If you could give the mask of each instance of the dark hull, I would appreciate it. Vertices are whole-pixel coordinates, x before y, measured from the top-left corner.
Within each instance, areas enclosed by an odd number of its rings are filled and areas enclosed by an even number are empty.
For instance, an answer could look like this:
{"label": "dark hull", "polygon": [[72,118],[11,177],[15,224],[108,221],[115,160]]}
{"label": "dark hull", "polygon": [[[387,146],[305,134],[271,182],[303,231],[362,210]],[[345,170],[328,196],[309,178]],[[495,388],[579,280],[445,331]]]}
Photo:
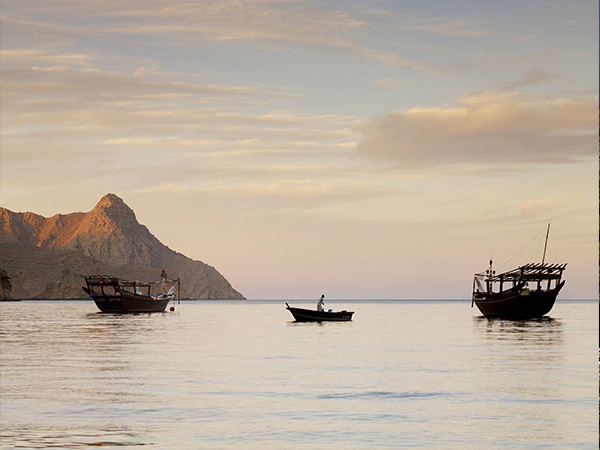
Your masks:
{"label": "dark hull", "polygon": [[489,294],[477,292],[473,294],[473,301],[484,316],[489,318],[525,319],[536,318],[540,318],[550,312],[563,285],[565,285],[563,280],[556,288],[549,290],[532,290],[526,295],[522,295],[522,287],[520,286],[498,293]]}
{"label": "dark hull", "polygon": [[90,293],[86,287],[82,288],[90,295],[101,312],[108,313],[142,313],[163,312],[171,299],[172,298],[162,299],[154,299],[150,297],[132,294],[104,295],[99,295],[94,293]]}
{"label": "dark hull", "polygon": [[286,306],[297,322],[311,322],[334,321],[351,321],[354,313],[353,311],[329,312],[320,312],[315,310],[311,310]]}

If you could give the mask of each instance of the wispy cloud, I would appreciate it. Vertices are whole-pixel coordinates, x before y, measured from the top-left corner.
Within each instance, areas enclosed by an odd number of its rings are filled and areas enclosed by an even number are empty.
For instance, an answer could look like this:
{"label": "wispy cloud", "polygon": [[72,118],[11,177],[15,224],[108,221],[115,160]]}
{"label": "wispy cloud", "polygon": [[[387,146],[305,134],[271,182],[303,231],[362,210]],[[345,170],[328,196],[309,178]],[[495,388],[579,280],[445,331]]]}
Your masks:
{"label": "wispy cloud", "polygon": [[533,68],[521,79],[515,82],[506,84],[500,88],[500,91],[506,91],[504,92],[512,91],[527,87],[538,84],[555,80],[559,78],[559,75],[548,72],[549,71]]}
{"label": "wispy cloud", "polygon": [[490,33],[487,23],[480,19],[476,19],[452,17],[432,17],[420,19],[408,19],[397,25],[397,29],[408,31],[418,31],[442,35],[476,37],[481,37]]}
{"label": "wispy cloud", "polygon": [[[361,118],[321,112],[311,113],[284,107],[287,102],[301,98],[302,93],[290,88],[262,85],[199,83],[196,78],[162,70],[152,63],[144,70],[115,66],[113,70],[99,69],[94,58],[62,58],[61,65],[55,65],[61,55],[48,51],[13,50],[2,55],[10,63],[3,73],[3,161],[35,177],[47,171],[64,172],[64,159],[69,161],[70,170],[81,173],[93,168],[95,176],[102,178],[132,171],[128,178],[133,185],[153,185],[165,169],[177,170],[178,180],[173,189],[192,191],[210,180],[213,187],[227,179],[247,180],[239,189],[250,186],[245,174],[251,167],[253,178],[261,166],[278,167],[287,164],[286,175],[290,177],[312,161],[331,158],[339,160],[348,157],[359,139],[356,129]],[[265,183],[272,183],[280,177],[271,170],[263,170]],[[92,67],[81,67],[79,59],[93,62]],[[187,176],[182,167],[191,168]],[[141,160],[146,162],[134,170]],[[24,151],[30,157],[22,159]]]}
{"label": "wispy cloud", "polygon": [[410,80],[406,79],[399,80],[392,77],[386,77],[376,80],[373,84],[373,89],[375,92],[379,92],[393,90],[397,88],[410,82]]}
{"label": "wispy cloud", "polygon": [[[178,42],[188,45],[193,42],[237,42],[255,46],[277,47],[305,51],[317,48],[337,50],[388,65],[434,71],[443,70],[433,64],[412,59],[385,48],[379,48],[366,43],[365,34],[373,27],[369,17],[374,15],[372,11],[353,13],[339,10],[327,5],[308,2],[267,1],[223,2],[218,1],[184,2],[162,0],[150,3],[141,1],[115,2],[89,2],[63,1],[50,8],[43,2],[32,1],[26,15],[22,10],[17,14],[14,8],[6,8],[2,21],[21,30],[24,35],[38,29],[52,35],[65,38],[95,36],[100,39],[112,39],[116,37],[139,41],[139,45],[151,38],[157,45],[168,40],[171,46],[177,46]],[[85,20],[85,25],[78,25],[74,18],[94,17],[94,20]],[[378,10],[376,16],[386,15],[384,10]]]}
{"label": "wispy cloud", "polygon": [[405,31],[415,31],[437,35],[462,37],[469,38],[482,38],[488,36],[499,37],[516,41],[525,42],[532,44],[538,43],[537,37],[532,34],[524,34],[520,33],[512,34],[497,31],[487,20],[476,16],[469,17],[461,16],[456,17],[450,16],[436,16],[438,17],[416,18],[409,18],[396,25],[397,29]]}
{"label": "wispy cloud", "polygon": [[[183,94],[194,94],[224,96],[246,96],[261,95],[265,93],[264,86],[238,86],[211,84],[205,84],[169,79],[152,79],[141,73],[129,73],[121,71],[108,71],[95,68],[83,69],[62,67],[61,70],[52,70],[56,68],[41,68],[34,66],[23,68],[9,68],[3,71],[3,81],[12,93],[19,93],[26,96],[42,95],[56,97],[89,97],[95,95],[109,93],[113,95],[125,94],[150,95],[174,93]],[[278,96],[284,96],[289,94],[272,89],[269,95]],[[47,88],[50,83],[53,88]]]}

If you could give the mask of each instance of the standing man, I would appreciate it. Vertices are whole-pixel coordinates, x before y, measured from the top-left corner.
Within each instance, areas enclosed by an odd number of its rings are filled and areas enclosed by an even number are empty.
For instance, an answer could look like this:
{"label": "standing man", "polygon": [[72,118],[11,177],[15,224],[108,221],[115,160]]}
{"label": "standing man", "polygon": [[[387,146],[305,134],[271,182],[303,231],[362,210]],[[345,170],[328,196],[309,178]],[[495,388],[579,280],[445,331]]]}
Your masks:
{"label": "standing man", "polygon": [[317,304],[317,311],[322,312],[324,311],[324,295],[322,295]]}

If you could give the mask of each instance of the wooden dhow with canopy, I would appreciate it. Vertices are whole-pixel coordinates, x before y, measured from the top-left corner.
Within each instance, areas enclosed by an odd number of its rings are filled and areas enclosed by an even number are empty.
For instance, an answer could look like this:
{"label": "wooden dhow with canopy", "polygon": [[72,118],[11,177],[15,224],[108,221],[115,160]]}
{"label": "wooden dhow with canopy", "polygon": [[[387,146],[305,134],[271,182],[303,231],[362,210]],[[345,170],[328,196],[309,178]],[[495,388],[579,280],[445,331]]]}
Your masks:
{"label": "wooden dhow with canopy", "polygon": [[553,307],[557,297],[565,282],[562,278],[567,265],[566,263],[556,264],[545,263],[545,259],[550,225],[548,225],[542,263],[529,263],[512,270],[498,274],[493,269],[493,263],[491,259],[489,268],[484,272],[475,274],[473,282],[472,303],[476,305],[483,315],[488,318],[498,318],[521,319],[539,318],[549,313]]}
{"label": "wooden dhow with canopy", "polygon": [[83,289],[94,301],[99,310],[106,313],[140,313],[163,312],[170,301],[180,297],[180,279],[170,280],[165,276],[161,276],[161,280],[154,282],[143,282],[123,280],[113,276],[100,275],[84,276],[86,284]]}

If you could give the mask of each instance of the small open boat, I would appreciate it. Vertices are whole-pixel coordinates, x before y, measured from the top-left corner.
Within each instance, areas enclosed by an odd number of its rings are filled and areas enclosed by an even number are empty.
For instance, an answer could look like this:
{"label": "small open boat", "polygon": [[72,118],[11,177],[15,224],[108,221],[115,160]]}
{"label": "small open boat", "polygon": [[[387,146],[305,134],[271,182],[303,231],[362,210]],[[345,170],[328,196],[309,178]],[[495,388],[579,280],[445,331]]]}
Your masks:
{"label": "small open boat", "polygon": [[321,311],[290,307],[286,302],[286,309],[290,311],[294,318],[298,322],[311,322],[334,321],[351,321],[354,312],[345,310],[337,312],[330,311]]}
{"label": "small open boat", "polygon": [[[179,279],[171,280],[164,278],[157,282],[149,283],[144,283],[121,280],[116,277],[98,275],[84,277],[87,285],[82,288],[94,301],[100,311],[107,313],[140,313],[163,312],[170,301],[175,299],[180,283]],[[152,294],[153,289],[159,292]]]}
{"label": "small open boat", "polygon": [[493,263],[490,259],[489,269],[482,273],[475,274],[473,284],[472,301],[486,318],[527,319],[540,318],[550,312],[560,291],[565,283],[562,276],[567,264],[550,264],[545,262],[546,249],[549,230],[548,226],[542,262],[526,264],[510,271],[498,274],[493,269]]}

